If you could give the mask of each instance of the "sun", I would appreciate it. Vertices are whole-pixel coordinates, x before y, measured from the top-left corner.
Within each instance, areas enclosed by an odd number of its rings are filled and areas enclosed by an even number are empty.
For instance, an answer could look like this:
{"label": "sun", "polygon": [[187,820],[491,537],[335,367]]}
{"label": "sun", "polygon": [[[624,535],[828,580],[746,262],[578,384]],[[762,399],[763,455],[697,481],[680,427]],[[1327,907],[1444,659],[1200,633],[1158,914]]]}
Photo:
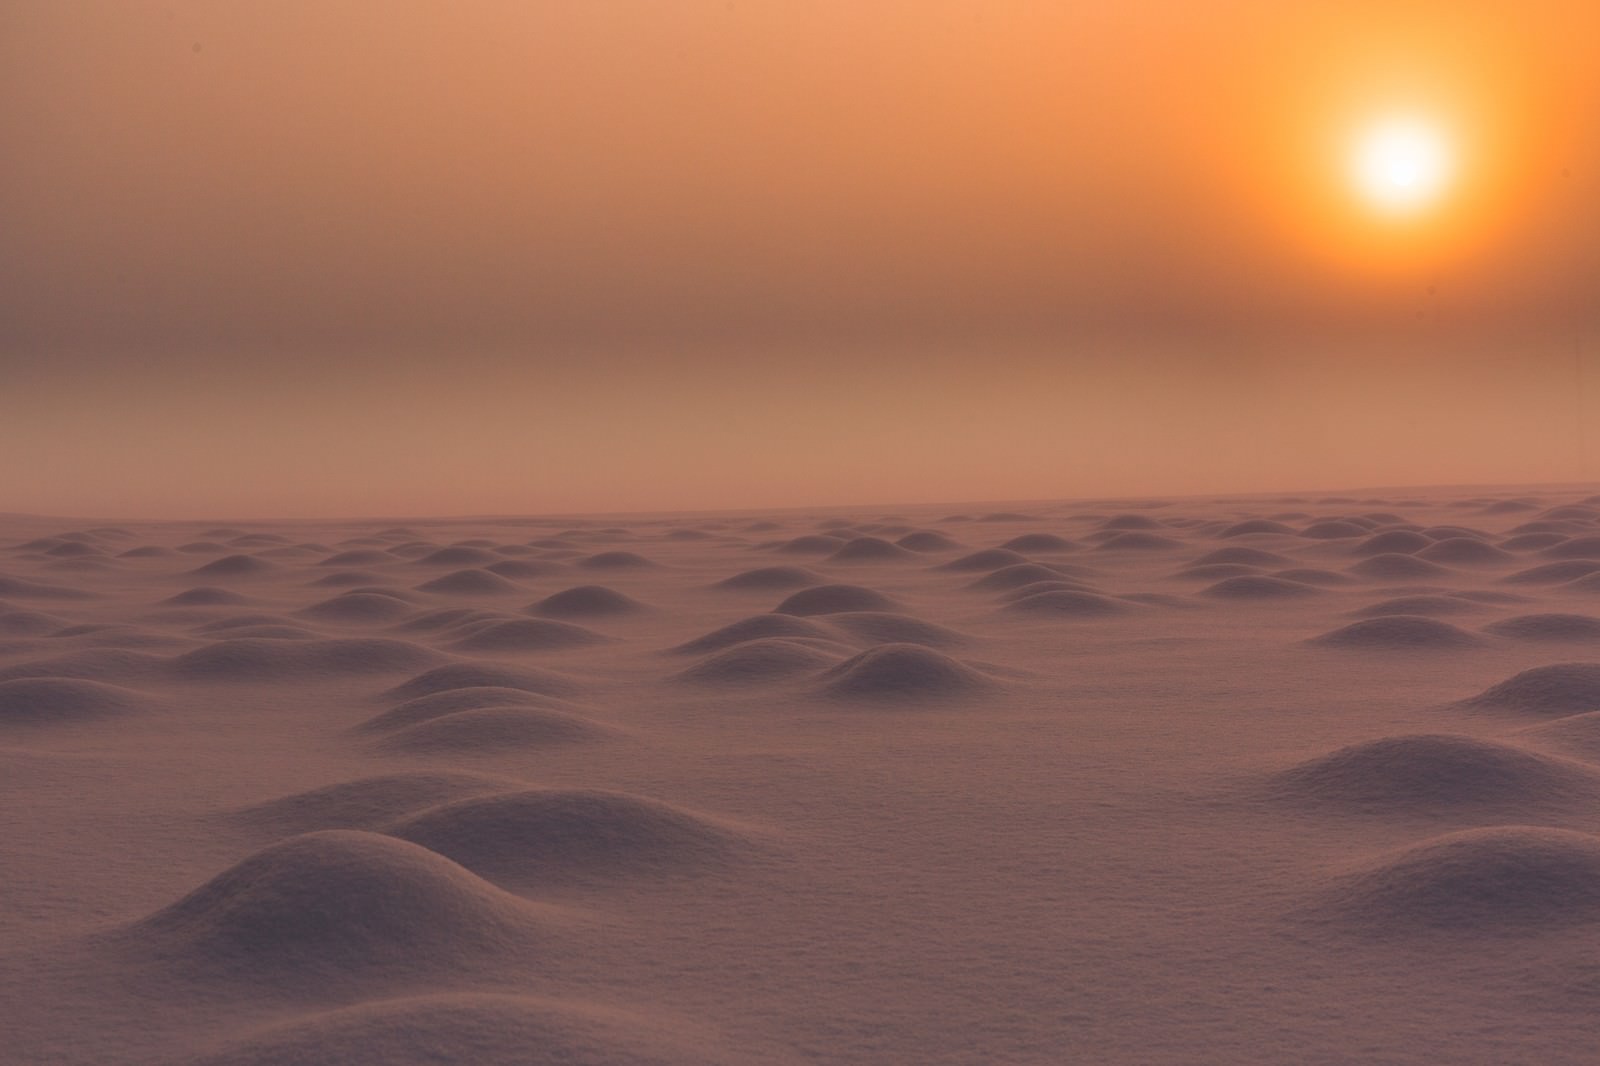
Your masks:
{"label": "sun", "polygon": [[1383,119],[1364,127],[1354,139],[1349,158],[1350,176],[1357,192],[1368,206],[1388,217],[1401,218],[1416,216],[1439,204],[1448,192],[1456,171],[1455,150],[1447,133],[1439,124],[1417,116],[1396,116]]}

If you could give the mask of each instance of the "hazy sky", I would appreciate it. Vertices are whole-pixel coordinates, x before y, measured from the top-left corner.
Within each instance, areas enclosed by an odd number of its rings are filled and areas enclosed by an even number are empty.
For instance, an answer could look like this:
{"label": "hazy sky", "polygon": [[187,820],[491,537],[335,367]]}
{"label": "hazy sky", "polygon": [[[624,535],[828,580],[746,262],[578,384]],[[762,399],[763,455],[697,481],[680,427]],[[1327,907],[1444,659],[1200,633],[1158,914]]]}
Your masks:
{"label": "hazy sky", "polygon": [[[0,509],[131,516],[548,511],[982,499],[1600,477],[1577,421],[1600,403],[1600,15],[1591,0],[1301,3],[1242,0],[438,0],[9,0],[0,6]],[[1363,124],[1398,110],[1437,123],[1456,155],[1455,181],[1425,218],[1381,219],[1351,191],[1346,157]]]}

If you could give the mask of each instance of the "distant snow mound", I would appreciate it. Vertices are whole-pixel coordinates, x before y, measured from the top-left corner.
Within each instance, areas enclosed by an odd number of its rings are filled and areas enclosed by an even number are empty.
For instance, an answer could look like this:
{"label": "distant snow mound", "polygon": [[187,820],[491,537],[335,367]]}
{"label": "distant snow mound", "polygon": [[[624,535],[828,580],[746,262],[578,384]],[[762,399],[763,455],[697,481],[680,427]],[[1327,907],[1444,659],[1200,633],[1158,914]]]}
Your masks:
{"label": "distant snow mound", "polygon": [[281,834],[296,834],[327,829],[369,829],[422,809],[469,796],[514,789],[521,786],[508,779],[455,771],[390,774],[346,781],[270,800],[227,813],[228,822]]}
{"label": "distant snow mound", "polygon": [[229,542],[234,546],[241,547],[286,546],[293,544],[288,538],[279,534],[267,533],[250,533],[234,538]]}
{"label": "distant snow mound", "polygon": [[754,842],[747,834],[723,822],[677,806],[628,793],[591,789],[557,789],[549,788],[469,798],[421,812],[389,826],[385,832],[435,852],[490,880],[551,883],[654,875],[721,866],[752,850]]}
{"label": "distant snow mound", "polygon": [[1370,532],[1367,526],[1346,520],[1328,520],[1312,524],[1299,532],[1299,536],[1310,539],[1330,540],[1335,539],[1344,539],[1364,536]]}
{"label": "distant snow mound", "polygon": [[493,552],[481,547],[457,545],[435,550],[414,561],[418,564],[428,566],[472,568],[483,567],[500,561],[502,557]]}
{"label": "distant snow mound", "polygon": [[1009,590],[1044,581],[1060,580],[1064,576],[1061,571],[1049,566],[1036,563],[1021,563],[1002,567],[986,574],[967,587],[978,590]]}
{"label": "distant snow mound", "polygon": [[896,643],[919,644],[931,647],[954,647],[969,642],[969,638],[955,630],[908,615],[889,612],[845,612],[831,615],[827,619],[830,624],[861,640],[877,643]]}
{"label": "distant snow mound", "polygon": [[745,641],[726,648],[674,675],[674,680],[699,684],[732,685],[782,680],[812,673],[837,661],[836,657],[829,654],[814,642],[781,637],[767,637]]}
{"label": "distant snow mound", "polygon": [[1571,752],[1588,761],[1600,761],[1600,710],[1561,716],[1522,731],[1522,735],[1541,743]]}
{"label": "distant snow mound", "polygon": [[791,595],[774,609],[775,613],[803,616],[819,615],[853,611],[893,611],[900,606],[895,600],[870,588],[847,584],[831,584],[804,589]]}
{"label": "distant snow mound", "polygon": [[1515,498],[1495,501],[1484,506],[1483,510],[1485,514],[1502,514],[1524,512],[1538,509],[1539,505],[1537,501],[1526,498]]}
{"label": "distant snow mound", "polygon": [[844,538],[823,534],[806,534],[774,545],[771,550],[785,554],[825,555],[835,551],[845,542]]}
{"label": "distant snow mound", "polygon": [[1395,553],[1384,553],[1372,556],[1349,568],[1350,572],[1369,578],[1380,580],[1406,580],[1441,576],[1451,572],[1446,568],[1411,555]]}
{"label": "distant snow mound", "polygon": [[793,615],[773,613],[753,616],[735,622],[669,649],[674,654],[705,654],[746,642],[766,638],[808,638],[821,640],[832,639],[833,633],[817,624]]}
{"label": "distant snow mound", "polygon": [[825,578],[813,571],[802,567],[777,566],[748,570],[717,582],[714,587],[735,590],[772,590],[795,589],[823,583]]}
{"label": "distant snow mound", "polygon": [[607,551],[579,559],[574,564],[583,569],[596,570],[619,570],[648,568],[658,565],[648,559],[635,553],[624,551]]}
{"label": "distant snow mound", "polygon": [[1573,581],[1600,572],[1600,562],[1588,560],[1565,560],[1558,562],[1543,564],[1513,573],[1503,578],[1504,582],[1519,584],[1556,584]]}
{"label": "distant snow mound", "polygon": [[[1569,504],[1548,509],[1541,517],[1547,520],[1563,520],[1590,523],[1600,520],[1600,512],[1585,506]],[[1592,496],[1588,502],[1593,502]]]}
{"label": "distant snow mound", "polygon": [[253,555],[234,554],[221,557],[194,569],[189,572],[192,576],[207,577],[227,576],[232,577],[248,577],[259,576],[275,572],[279,569],[277,565]]}
{"label": "distant snow mound", "polygon": [[322,639],[323,633],[297,626],[275,623],[261,623],[263,624],[240,626],[227,631],[228,638],[243,638],[285,640],[311,640]]}
{"label": "distant snow mound", "polygon": [[1215,534],[1219,539],[1256,534],[1292,534],[1296,531],[1283,523],[1262,519],[1250,519],[1227,526]]}
{"label": "distant snow mound", "polygon": [[382,581],[382,576],[372,571],[352,570],[337,570],[311,581],[311,585],[317,587],[346,587],[375,585]]}
{"label": "distant snow mound", "polygon": [[548,561],[517,559],[507,559],[482,568],[485,572],[494,574],[508,579],[524,579],[541,577],[560,572],[563,568],[561,564]]}
{"label": "distant snow mound", "polygon": [[118,939],[123,946],[196,977],[288,985],[310,994],[393,980],[428,982],[519,944],[525,951],[535,946],[540,930],[539,909],[501,890],[439,854],[394,837],[349,830],[328,830],[293,837],[257,852],[164,909],[123,928]]}
{"label": "distant snow mound", "polygon": [[547,707],[519,706],[491,706],[432,717],[387,733],[378,744],[385,751],[419,755],[482,753],[495,754],[503,752],[537,749],[604,738],[614,735],[615,731],[583,716]]}
{"label": "distant snow mound", "polygon": [[1335,587],[1359,583],[1356,579],[1342,573],[1318,568],[1299,567],[1286,569],[1274,572],[1271,577],[1282,580],[1317,586]]}
{"label": "distant snow mound", "polygon": [[1020,553],[1037,552],[1063,552],[1080,550],[1081,546],[1075,542],[1054,534],[1039,532],[1020,535],[999,545],[1003,549]]}
{"label": "distant snow mound", "polygon": [[1554,717],[1600,710],[1600,663],[1569,662],[1548,665],[1523,671],[1462,702],[1463,706],[1513,711]]}
{"label": "distant snow mound", "polygon": [[42,554],[55,558],[73,559],[78,558],[95,557],[104,558],[108,553],[94,544],[78,541],[68,541],[46,549]]}
{"label": "distant snow mound", "polygon": [[1539,550],[1561,542],[1567,539],[1563,534],[1551,532],[1543,533],[1526,533],[1512,536],[1501,542],[1499,546],[1504,550],[1521,552]]}
{"label": "distant snow mound", "polygon": [[487,687],[514,689],[550,696],[572,696],[580,692],[583,686],[573,679],[557,673],[529,668],[473,663],[455,663],[427,670],[383,694],[392,699],[403,700],[461,689]]}
{"label": "distant snow mound", "polygon": [[1099,529],[1110,530],[1155,530],[1165,528],[1161,523],[1145,515],[1133,514],[1120,514],[1111,517],[1100,523]]}
{"label": "distant snow mound", "polygon": [[1563,613],[1542,613],[1517,616],[1497,621],[1484,627],[1484,631],[1493,635],[1523,640],[1564,641],[1587,641],[1600,640],[1600,618],[1581,614]]}
{"label": "distant snow mound", "polygon": [[1115,600],[1094,593],[1065,589],[1041,591],[1012,600],[1006,607],[1007,611],[1038,616],[1089,618],[1108,617],[1128,612],[1129,607]]}
{"label": "distant snow mound", "polygon": [[1318,807],[1389,816],[1430,815],[1462,811],[1486,814],[1485,807],[1506,815],[1535,810],[1554,801],[1600,797],[1600,776],[1581,764],[1533,752],[1500,742],[1447,734],[1391,736],[1346,747],[1291,768],[1274,779],[1274,790],[1285,798]]}
{"label": "distant snow mound", "polygon": [[174,550],[186,554],[206,554],[219,555],[227,553],[227,546],[211,541],[202,540],[181,544]]}
{"label": "distant snow mound", "polygon": [[1240,564],[1257,567],[1288,565],[1291,561],[1288,557],[1275,552],[1243,546],[1231,546],[1209,552],[1192,561],[1189,566],[1201,566],[1217,564]]}
{"label": "distant snow mound", "polygon": [[1171,575],[1177,580],[1214,582],[1229,578],[1255,575],[1259,573],[1259,567],[1241,563],[1212,563],[1192,566],[1182,569]]}
{"label": "distant snow mound", "polygon": [[1391,530],[1372,536],[1351,550],[1354,555],[1369,556],[1384,554],[1413,555],[1433,546],[1435,542],[1420,533],[1410,530]]}
{"label": "distant snow mound", "polygon": [[473,607],[448,607],[419,612],[407,618],[393,628],[403,632],[451,632],[461,636],[489,622],[511,620],[517,617],[507,612]]}
{"label": "distant snow mound", "polygon": [[188,606],[242,605],[251,602],[247,597],[232,591],[213,586],[196,586],[170,597],[161,603],[169,605]]}
{"label": "distant snow mound", "polygon": [[1482,642],[1471,633],[1448,623],[1424,616],[1403,614],[1382,616],[1355,622],[1312,639],[1308,643],[1334,647],[1393,651],[1462,649],[1476,646]]}
{"label": "distant snow mound", "polygon": [[83,599],[92,598],[93,594],[79,589],[36,582],[0,574],[0,596],[21,599]]}
{"label": "distant snow mound", "polygon": [[1515,561],[1515,556],[1480,540],[1466,537],[1455,537],[1441,540],[1417,553],[1418,558],[1447,565],[1488,566],[1504,564]]}
{"label": "distant snow mound", "polygon": [[352,591],[314,604],[295,612],[300,616],[317,620],[357,624],[376,624],[395,621],[411,613],[413,609],[410,603],[380,594]]}
{"label": "distant snow mound", "polygon": [[117,716],[137,711],[149,705],[145,698],[129,689],[89,680],[55,677],[37,677],[0,681],[0,726],[49,726]]}
{"label": "distant snow mound", "polygon": [[646,609],[640,602],[608,587],[599,585],[581,585],[558,592],[539,601],[528,609],[530,613],[555,618],[582,618],[616,616],[637,613]]}
{"label": "distant snow mound", "polygon": [[395,562],[395,556],[385,551],[367,548],[343,551],[330,555],[319,561],[316,565],[320,567],[356,567],[380,565]]}
{"label": "distant snow mound", "polygon": [[1323,915],[1386,937],[1448,931],[1456,935],[1505,935],[1588,924],[1600,919],[1600,837],[1564,829],[1527,826],[1502,826],[1449,833],[1398,851],[1334,882],[1318,905]]}
{"label": "distant snow mound", "polygon": [[378,638],[289,641],[257,638],[240,638],[217,641],[183,654],[170,661],[169,672],[183,679],[239,682],[295,680],[325,675],[377,673],[413,669],[437,661],[440,655],[422,646],[406,641]]}
{"label": "distant snow mound", "polygon": [[561,697],[539,694],[516,688],[496,686],[479,686],[444,690],[408,700],[356,726],[358,732],[387,731],[466,710],[511,706],[539,706],[561,708],[569,705]]}
{"label": "distant snow mound", "polygon": [[915,557],[915,553],[881,538],[870,536],[862,536],[848,541],[828,557],[828,561],[839,563],[890,561],[901,561]]}
{"label": "distant snow mound", "polygon": [[1600,560],[1600,536],[1590,536],[1576,537],[1543,550],[1541,554],[1552,559],[1567,560]]}
{"label": "distant snow mound", "polygon": [[990,678],[956,659],[930,648],[914,644],[885,644],[865,651],[824,672],[822,678],[822,695],[841,700],[867,700],[881,702],[915,702],[972,696],[989,690],[995,686]]}
{"label": "distant snow mound", "polygon": [[999,548],[992,548],[969,554],[943,564],[938,569],[957,571],[994,571],[1010,566],[1030,563],[1027,557],[1011,549]]}
{"label": "distant snow mound", "polygon": [[1200,591],[1202,595],[1215,599],[1236,600],[1276,600],[1302,598],[1318,594],[1320,590],[1304,583],[1259,575],[1242,575],[1224,579]]}
{"label": "distant snow mound", "polygon": [[1134,531],[1119,533],[1102,541],[1094,550],[1102,552],[1149,552],[1174,550],[1182,546],[1181,541],[1155,533]]}
{"label": "distant snow mound", "polygon": [[469,596],[492,595],[505,595],[524,591],[499,574],[483,569],[468,568],[456,571],[416,586],[418,590],[435,594]]}
{"label": "distant snow mound", "polygon": [[1046,592],[1064,591],[1083,592],[1097,594],[1099,590],[1093,587],[1076,581],[1064,579],[1051,579],[1053,580],[1038,581],[1005,591],[998,598],[1003,603],[1010,604],[1031,596]]}
{"label": "distant snow mound", "polygon": [[490,623],[452,644],[454,649],[473,652],[517,652],[553,650],[593,645],[605,642],[608,638],[581,626],[552,620],[517,619]]}
{"label": "distant snow mound", "polygon": [[940,532],[928,530],[919,530],[901,536],[895,543],[906,550],[924,553],[942,551],[955,550],[961,547],[960,543]]}
{"label": "distant snow mound", "polygon": [[27,661],[0,668],[0,681],[34,678],[62,678],[97,681],[118,681],[161,675],[168,661],[148,653],[119,649],[86,649],[47,659]]}
{"label": "distant snow mound", "polygon": [[1375,617],[1395,615],[1442,616],[1466,613],[1483,609],[1470,601],[1450,596],[1422,594],[1387,599],[1357,610],[1354,614],[1364,617]]}

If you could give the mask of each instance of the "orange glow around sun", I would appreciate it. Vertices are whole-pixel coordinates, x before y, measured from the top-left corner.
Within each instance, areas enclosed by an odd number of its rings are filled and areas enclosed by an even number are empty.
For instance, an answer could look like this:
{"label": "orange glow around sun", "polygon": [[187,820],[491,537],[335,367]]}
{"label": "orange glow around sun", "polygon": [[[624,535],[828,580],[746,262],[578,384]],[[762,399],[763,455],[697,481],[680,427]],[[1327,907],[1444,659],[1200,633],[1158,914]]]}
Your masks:
{"label": "orange glow around sun", "polygon": [[1342,262],[1344,271],[1375,278],[1399,271],[1450,269],[1482,251],[1518,212],[1516,138],[1507,103],[1481,85],[1437,86],[1417,104],[1405,98],[1410,94],[1361,93],[1319,131],[1316,154],[1306,159],[1307,174],[1300,209],[1311,216],[1301,228],[1320,250],[1318,257]]}
{"label": "orange glow around sun", "polygon": [[1360,25],[1285,13],[1272,49],[1262,48],[1263,62],[1242,76],[1230,163],[1242,210],[1276,234],[1276,254],[1301,263],[1328,280],[1384,287],[1398,277],[1430,276],[1478,262],[1540,212],[1539,183],[1577,117],[1539,73],[1537,52],[1493,21],[1452,16],[1453,35],[1439,35],[1436,22],[1377,14]]}

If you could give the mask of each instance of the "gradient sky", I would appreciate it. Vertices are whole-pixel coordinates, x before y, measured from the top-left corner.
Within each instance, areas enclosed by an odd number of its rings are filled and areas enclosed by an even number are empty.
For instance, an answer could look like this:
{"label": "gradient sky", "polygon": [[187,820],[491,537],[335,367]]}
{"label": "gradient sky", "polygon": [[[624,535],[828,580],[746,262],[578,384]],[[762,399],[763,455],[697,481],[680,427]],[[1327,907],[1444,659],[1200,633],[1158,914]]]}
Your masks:
{"label": "gradient sky", "polygon": [[[1600,478],[1600,436],[1579,423],[1600,405],[1600,16],[1592,0],[1477,3],[1044,0],[273,0],[7,0],[0,16],[0,509],[133,517],[542,512],[995,499]],[[1436,117],[1460,152],[1458,183],[1427,218],[1385,221],[1354,197],[1343,168],[1352,129],[1398,107]]]}

